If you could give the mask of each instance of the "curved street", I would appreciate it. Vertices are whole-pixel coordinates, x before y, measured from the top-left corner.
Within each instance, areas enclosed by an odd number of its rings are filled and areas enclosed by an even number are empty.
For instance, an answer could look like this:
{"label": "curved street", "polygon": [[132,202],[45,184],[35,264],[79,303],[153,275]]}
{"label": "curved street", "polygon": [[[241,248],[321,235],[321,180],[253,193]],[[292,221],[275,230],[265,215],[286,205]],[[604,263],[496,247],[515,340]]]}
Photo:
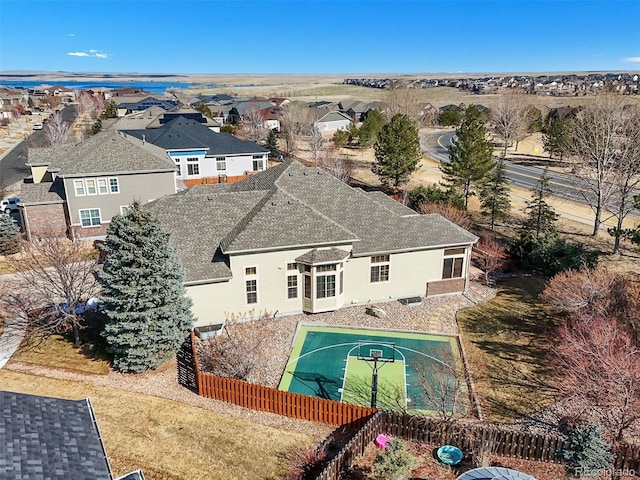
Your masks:
{"label": "curved street", "polygon": [[[578,179],[569,175],[549,170],[549,186],[553,196],[565,200],[569,200],[580,204],[587,205],[584,196],[585,189],[580,187]],[[449,155],[447,149],[455,135],[455,130],[443,130],[438,132],[421,134],[420,141],[422,150],[431,158],[439,162],[449,162]],[[513,186],[520,187],[530,191],[534,190],[543,172],[543,168],[534,166],[523,166],[509,160],[505,160],[509,180]],[[630,216],[639,217],[639,212],[633,212]],[[546,159],[540,157],[540,162]]]}

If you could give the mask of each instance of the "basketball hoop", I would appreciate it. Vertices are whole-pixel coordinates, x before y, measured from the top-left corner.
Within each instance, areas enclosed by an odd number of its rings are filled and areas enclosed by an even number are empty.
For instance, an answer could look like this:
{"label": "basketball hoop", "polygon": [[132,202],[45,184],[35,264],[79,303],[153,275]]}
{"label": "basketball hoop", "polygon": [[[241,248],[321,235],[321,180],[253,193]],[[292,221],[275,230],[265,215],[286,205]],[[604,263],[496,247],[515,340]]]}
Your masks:
{"label": "basketball hoop", "polygon": [[363,360],[367,362],[373,362],[372,369],[371,398],[371,407],[376,408],[377,403],[378,371],[385,363],[393,363],[395,360],[395,343],[384,343],[367,340],[358,340],[358,351],[357,356],[358,360]]}

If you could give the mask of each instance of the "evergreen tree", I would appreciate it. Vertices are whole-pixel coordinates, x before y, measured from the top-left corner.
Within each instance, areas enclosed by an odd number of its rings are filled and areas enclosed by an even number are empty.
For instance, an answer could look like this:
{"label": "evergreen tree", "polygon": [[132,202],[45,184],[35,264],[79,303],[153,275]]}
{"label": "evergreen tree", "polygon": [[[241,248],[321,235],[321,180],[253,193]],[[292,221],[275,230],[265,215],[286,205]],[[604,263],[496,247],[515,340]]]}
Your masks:
{"label": "evergreen tree", "polygon": [[494,167],[494,162],[492,158],[493,147],[487,136],[485,125],[480,112],[473,104],[465,109],[462,121],[456,131],[456,135],[448,149],[450,159],[448,163],[441,163],[440,168],[444,176],[446,186],[456,189],[460,189],[465,199],[465,208],[468,208],[469,198],[477,187],[482,184]]}
{"label": "evergreen tree", "polygon": [[419,140],[418,131],[412,120],[406,114],[397,114],[392,117],[391,121],[383,126],[379,134],[378,139],[374,146],[375,152],[375,160],[371,169],[374,174],[378,175],[385,187],[390,185],[397,189],[400,185],[408,182],[410,175],[420,167],[419,161],[422,157]]}
{"label": "evergreen tree", "polygon": [[279,156],[279,152],[276,134],[274,130],[270,130],[266,138],[264,146],[270,151],[269,156],[276,158]]}
{"label": "evergreen tree", "polygon": [[200,104],[194,108],[204,116],[210,119],[213,119],[213,114],[211,110],[208,105],[204,104]]}
{"label": "evergreen tree", "polygon": [[4,213],[0,213],[0,255],[11,255],[20,252],[21,248],[21,235],[20,230],[15,221],[10,215]]}
{"label": "evergreen tree", "polygon": [[499,160],[489,175],[486,182],[482,184],[480,191],[480,195],[482,210],[482,214],[490,219],[491,225],[491,229],[494,230],[496,221],[508,219],[511,206],[509,191],[508,179],[506,173],[506,166],[503,160]]}
{"label": "evergreen tree", "polygon": [[574,474],[578,473],[580,477],[582,472],[589,476],[589,471],[595,471],[610,468],[614,458],[610,451],[611,446],[603,440],[601,430],[598,425],[583,425],[585,426],[575,427],[570,429],[567,434],[567,446],[560,452],[560,456],[565,462],[570,474]]}
{"label": "evergreen tree", "polygon": [[567,145],[568,139],[567,121],[564,118],[558,117],[550,120],[544,129],[543,134],[543,143],[545,150],[549,152],[550,159],[554,154],[558,154],[561,162],[563,160],[563,156],[568,147]]}
{"label": "evergreen tree", "polygon": [[368,147],[374,144],[377,140],[380,131],[385,123],[384,117],[378,109],[374,109],[368,113],[359,130],[359,141],[362,146]]}
{"label": "evergreen tree", "polygon": [[409,196],[411,204],[414,209],[418,209],[421,204],[428,203],[446,204],[462,210],[464,209],[464,198],[459,193],[452,190],[444,190],[435,185],[423,186],[425,185],[421,185],[410,191]]}
{"label": "evergreen tree", "polygon": [[190,311],[191,301],[186,297],[183,282],[184,273],[169,244],[169,236],[160,226],[151,214],[140,209],[137,203],[125,215],[114,217],[108,227],[106,240],[101,248],[106,257],[104,269],[99,278],[103,291],[102,304],[107,318],[103,336],[109,345],[108,349],[114,356],[114,368],[128,372],[140,372],[157,367],[170,358],[182,344],[194,320]]}
{"label": "evergreen tree", "polygon": [[111,100],[107,105],[105,109],[100,116],[101,119],[113,118],[117,118],[117,105],[115,101]]}
{"label": "evergreen tree", "polygon": [[555,229],[555,223],[559,217],[546,201],[547,197],[551,194],[549,183],[548,169],[545,168],[542,175],[538,181],[536,188],[533,193],[532,200],[528,202],[525,210],[527,217],[523,225],[525,229],[535,233],[535,237],[537,238]]}
{"label": "evergreen tree", "polygon": [[338,147],[344,146],[348,142],[349,136],[348,132],[344,130],[336,130],[333,136],[332,135],[332,140],[335,146]]}

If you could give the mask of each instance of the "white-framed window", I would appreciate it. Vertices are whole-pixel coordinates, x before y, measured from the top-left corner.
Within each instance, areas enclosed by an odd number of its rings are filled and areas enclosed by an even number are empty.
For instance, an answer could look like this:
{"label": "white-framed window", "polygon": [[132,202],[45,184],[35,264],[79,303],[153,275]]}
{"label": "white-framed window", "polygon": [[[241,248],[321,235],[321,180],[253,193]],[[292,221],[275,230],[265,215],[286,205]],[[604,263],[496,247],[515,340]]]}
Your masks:
{"label": "white-framed window", "polygon": [[97,226],[101,225],[101,220],[100,209],[83,209],[79,210],[79,213],[82,227],[86,227]]}
{"label": "white-framed window", "polygon": [[460,278],[463,276],[463,271],[465,252],[465,248],[454,248],[452,249],[445,249],[444,253],[443,268],[442,279]]}
{"label": "white-framed window", "polygon": [[109,192],[107,183],[107,179],[101,178],[97,180],[98,184],[98,193],[102,195],[104,194],[108,194]]}
{"label": "white-framed window", "polygon": [[298,298],[298,272],[297,263],[287,263],[287,299],[293,299]]}
{"label": "white-framed window", "polygon": [[316,298],[328,298],[336,296],[336,276],[337,264],[329,264],[327,265],[318,265],[316,268]]}
{"label": "white-framed window", "polygon": [[188,157],[186,161],[187,161],[187,175],[190,176],[195,176],[200,174],[199,165],[199,159],[196,157]]}
{"label": "white-framed window", "polygon": [[226,157],[222,156],[223,157],[216,157],[216,170],[219,171],[226,171]]}
{"label": "white-framed window", "polygon": [[112,177],[108,179],[109,185],[109,190],[111,194],[115,194],[119,193],[119,183],[118,178],[114,177]]}
{"label": "white-framed window", "polygon": [[131,205],[123,205],[125,206],[120,206],[120,214],[123,216],[127,214],[131,209],[132,208]]}
{"label": "white-framed window", "polygon": [[263,156],[259,155],[253,155],[253,171],[262,171],[264,166],[264,160]]}
{"label": "white-framed window", "polygon": [[258,302],[257,272],[257,267],[245,267],[245,282],[246,304],[257,304]]}
{"label": "white-framed window", "polygon": [[385,282],[389,281],[389,274],[390,260],[389,255],[381,255],[377,256],[371,256],[370,281],[372,283],[381,282]]}
{"label": "white-framed window", "polygon": [[86,189],[87,195],[96,195],[97,193],[96,180],[94,179],[87,179],[86,181],[85,179]]}
{"label": "white-framed window", "polygon": [[174,161],[177,168],[176,174],[178,177],[182,176],[181,167],[181,159],[179,158],[175,158]]}
{"label": "white-framed window", "polygon": [[74,185],[75,195],[78,196],[83,196],[86,194],[84,182],[83,180],[74,180]]}

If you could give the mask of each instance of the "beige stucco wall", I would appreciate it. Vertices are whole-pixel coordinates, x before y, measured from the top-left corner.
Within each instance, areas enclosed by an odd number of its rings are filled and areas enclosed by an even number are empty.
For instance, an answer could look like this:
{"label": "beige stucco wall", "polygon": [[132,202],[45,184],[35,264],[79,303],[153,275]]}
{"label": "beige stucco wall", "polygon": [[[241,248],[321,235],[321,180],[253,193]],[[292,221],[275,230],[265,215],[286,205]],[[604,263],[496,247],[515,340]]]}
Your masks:
{"label": "beige stucco wall", "polygon": [[[311,249],[305,249],[230,256],[230,265],[235,277],[227,282],[186,287],[187,293],[193,300],[193,312],[197,319],[196,326],[203,326],[234,318],[249,320],[266,313],[279,316],[302,313],[303,307],[303,274],[298,270],[298,299],[287,299],[286,265]],[[416,296],[425,297],[427,283],[442,280],[443,249],[394,254],[390,255],[390,273],[388,282],[370,283],[370,257],[350,258],[344,262],[344,295],[339,296],[339,285],[335,285],[337,298],[313,300],[314,311],[333,310],[342,306],[371,303]],[[246,305],[244,268],[257,266],[258,304]],[[337,247],[349,251],[352,247],[343,245]],[[465,276],[469,265],[465,260],[464,271]],[[339,279],[339,270],[336,274]]]}

